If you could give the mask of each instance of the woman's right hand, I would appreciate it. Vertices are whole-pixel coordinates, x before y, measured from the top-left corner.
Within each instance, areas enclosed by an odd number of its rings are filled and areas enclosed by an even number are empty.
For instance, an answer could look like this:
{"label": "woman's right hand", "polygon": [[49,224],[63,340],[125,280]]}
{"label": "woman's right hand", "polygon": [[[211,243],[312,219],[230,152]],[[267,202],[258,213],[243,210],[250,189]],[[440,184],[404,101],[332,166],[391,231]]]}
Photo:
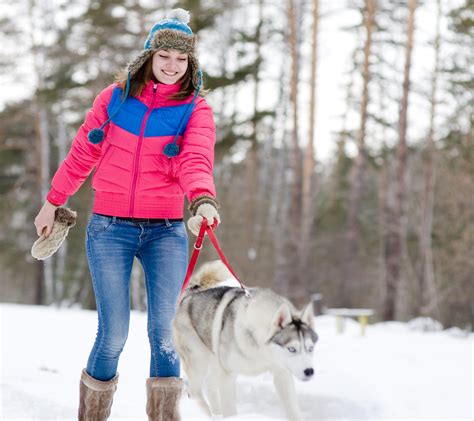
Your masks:
{"label": "woman's right hand", "polygon": [[54,205],[47,201],[46,201],[34,220],[34,224],[36,228],[38,236],[44,235],[45,237],[49,236],[52,230],[55,218],[55,212],[58,207]]}

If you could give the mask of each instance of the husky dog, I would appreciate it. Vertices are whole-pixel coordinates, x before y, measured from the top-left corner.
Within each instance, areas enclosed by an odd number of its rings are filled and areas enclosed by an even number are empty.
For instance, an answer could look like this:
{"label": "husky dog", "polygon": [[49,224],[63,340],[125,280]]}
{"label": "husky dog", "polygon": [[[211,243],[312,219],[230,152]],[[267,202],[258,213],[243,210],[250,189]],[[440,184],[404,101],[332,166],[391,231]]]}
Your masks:
{"label": "husky dog", "polygon": [[[300,420],[294,383],[292,376],[304,381],[311,379],[314,373],[312,359],[314,346],[318,338],[311,326],[313,315],[311,302],[300,312],[286,299],[267,289],[251,288],[249,297],[240,287],[219,286],[218,283],[233,277],[221,261],[205,263],[192,278],[179,303],[173,325],[173,340],[188,377],[188,389],[190,394],[207,414],[230,416],[236,414],[235,389],[235,379],[238,374],[255,375],[268,371],[272,373],[275,387],[289,420]],[[207,390],[208,405],[202,393]]]}

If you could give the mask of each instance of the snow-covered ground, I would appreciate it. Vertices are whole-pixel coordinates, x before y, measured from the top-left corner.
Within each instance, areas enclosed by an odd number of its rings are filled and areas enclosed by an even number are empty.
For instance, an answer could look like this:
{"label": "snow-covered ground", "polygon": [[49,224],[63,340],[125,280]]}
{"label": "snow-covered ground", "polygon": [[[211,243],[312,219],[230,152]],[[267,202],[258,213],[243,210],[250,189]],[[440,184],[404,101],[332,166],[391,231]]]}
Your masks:
{"label": "snow-covered ground", "polygon": [[[315,365],[316,375],[313,381],[304,383],[296,382],[300,406],[306,420],[472,420],[473,386],[473,335],[461,335],[459,331],[422,332],[402,323],[381,323],[369,326],[365,337],[360,337],[358,323],[347,321],[345,334],[336,334],[334,319],[328,315],[315,319],[315,326],[320,338],[315,350]],[[0,420],[16,420],[77,419],[78,379],[94,339],[96,328],[96,314],[92,311],[6,304],[0,304]],[[114,400],[111,419],[145,420],[145,380],[148,374],[149,352],[146,330],[146,315],[133,311],[129,338],[120,361],[120,381]],[[230,418],[237,421],[283,419],[283,413],[268,375],[255,378],[240,378],[238,384],[238,416]],[[206,420],[193,400],[183,398],[182,411],[184,420]]]}

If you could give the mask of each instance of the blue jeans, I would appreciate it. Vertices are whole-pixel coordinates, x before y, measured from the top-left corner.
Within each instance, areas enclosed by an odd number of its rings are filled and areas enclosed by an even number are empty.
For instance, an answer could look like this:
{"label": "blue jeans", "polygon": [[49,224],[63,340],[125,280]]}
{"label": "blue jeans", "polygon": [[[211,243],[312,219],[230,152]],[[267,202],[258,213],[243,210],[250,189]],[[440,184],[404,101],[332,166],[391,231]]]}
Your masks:
{"label": "blue jeans", "polygon": [[86,251],[96,300],[98,316],[98,330],[96,339],[88,360],[87,373],[98,380],[109,380],[116,375],[119,357],[123,349],[128,335],[130,315],[130,279],[134,256],[139,260],[144,270],[148,307],[148,334],[151,350],[150,377],[179,377],[180,371],[179,359],[172,342],[171,325],[176,309],[176,304],[185,275],[188,262],[188,240],[184,222],[180,221],[149,223],[139,223],[93,214],[87,226]]}

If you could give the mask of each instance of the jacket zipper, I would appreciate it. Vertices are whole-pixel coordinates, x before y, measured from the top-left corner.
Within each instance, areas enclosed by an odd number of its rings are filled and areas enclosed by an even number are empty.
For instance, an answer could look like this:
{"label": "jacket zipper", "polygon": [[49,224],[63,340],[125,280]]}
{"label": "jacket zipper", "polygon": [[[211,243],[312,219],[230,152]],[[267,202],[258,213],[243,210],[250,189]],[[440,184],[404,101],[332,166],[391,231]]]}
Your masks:
{"label": "jacket zipper", "polygon": [[136,185],[138,180],[138,168],[140,159],[140,155],[141,147],[148,118],[153,109],[155,101],[155,96],[157,89],[157,85],[155,82],[153,89],[153,94],[151,104],[144,116],[141,127],[136,149],[134,160],[134,166],[131,191],[131,196],[129,212],[129,217],[133,217],[134,208],[135,196]]}

